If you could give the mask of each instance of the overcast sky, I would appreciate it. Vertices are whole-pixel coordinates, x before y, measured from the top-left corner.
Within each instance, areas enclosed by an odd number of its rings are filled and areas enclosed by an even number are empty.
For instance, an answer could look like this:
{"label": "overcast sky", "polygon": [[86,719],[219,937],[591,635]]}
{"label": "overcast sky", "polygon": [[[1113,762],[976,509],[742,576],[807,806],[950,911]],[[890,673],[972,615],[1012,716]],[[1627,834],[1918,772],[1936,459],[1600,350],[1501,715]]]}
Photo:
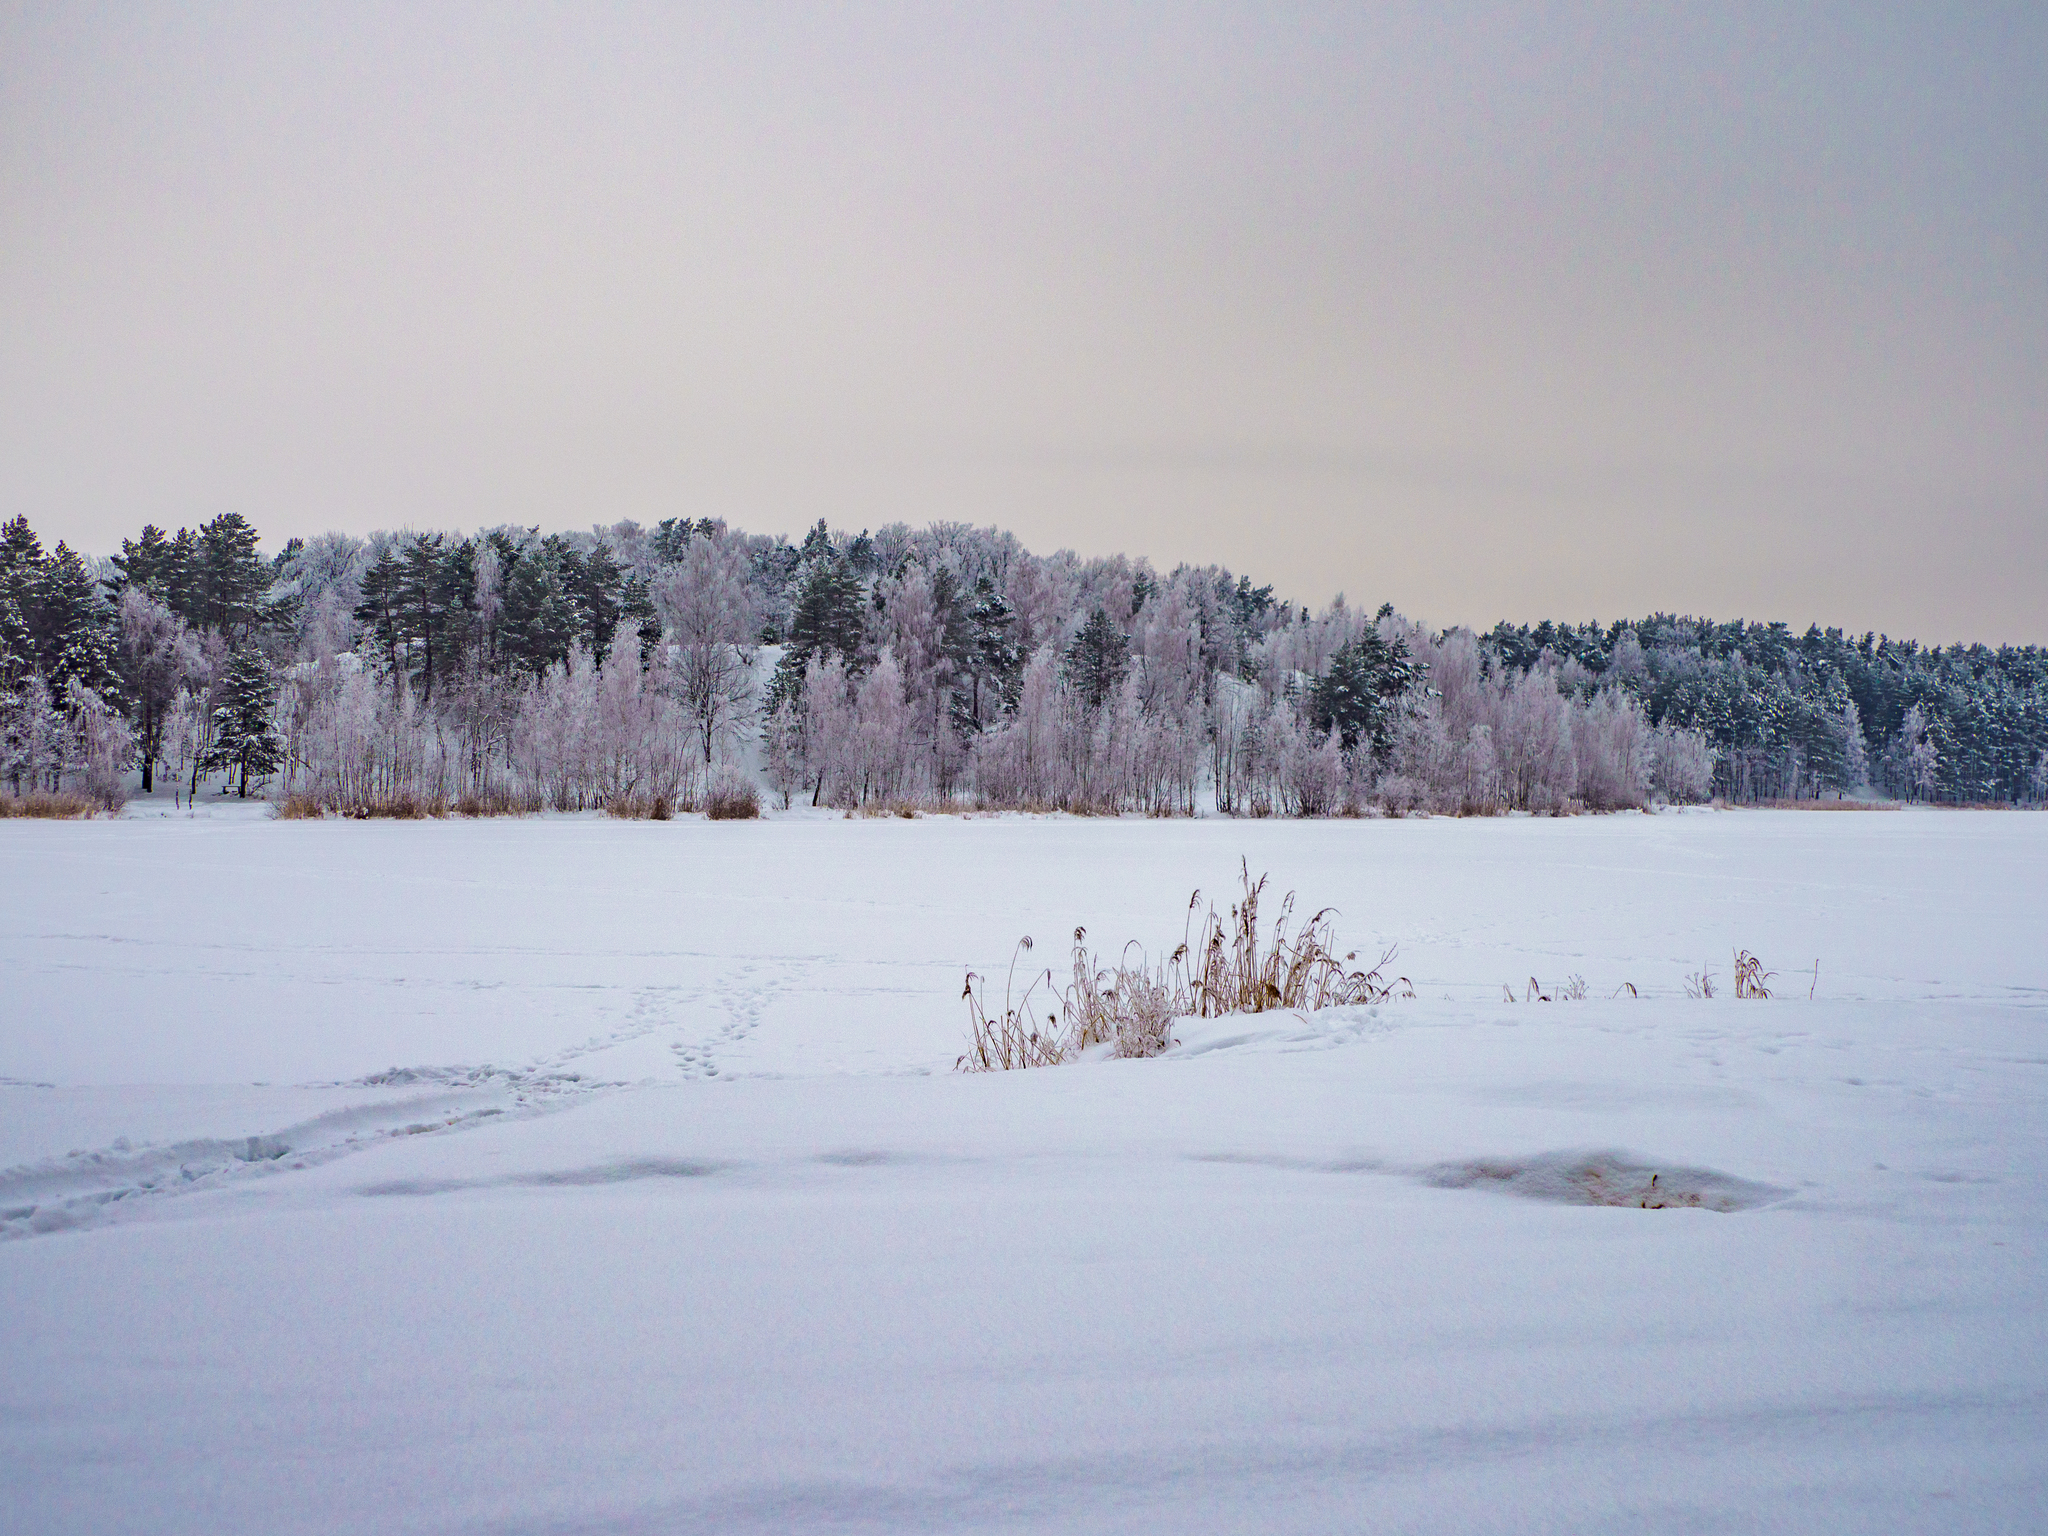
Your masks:
{"label": "overcast sky", "polygon": [[1301,601],[1391,602],[1431,624],[1685,611],[1882,629],[1931,641],[2048,639],[2048,6],[1274,6],[219,6],[0,6],[0,511],[98,554],[139,528],[242,511],[276,544],[330,528],[590,523],[713,515],[761,532],[957,518],[1012,527],[1029,546],[1231,565]]}

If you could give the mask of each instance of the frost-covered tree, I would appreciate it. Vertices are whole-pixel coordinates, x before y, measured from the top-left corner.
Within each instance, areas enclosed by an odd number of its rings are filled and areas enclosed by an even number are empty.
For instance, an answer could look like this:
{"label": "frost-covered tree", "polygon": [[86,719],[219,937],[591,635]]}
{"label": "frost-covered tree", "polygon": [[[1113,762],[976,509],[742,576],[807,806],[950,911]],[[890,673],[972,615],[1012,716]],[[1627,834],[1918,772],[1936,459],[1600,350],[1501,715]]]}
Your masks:
{"label": "frost-covered tree", "polygon": [[664,643],[671,648],[676,684],[707,771],[719,750],[733,743],[749,723],[753,687],[755,612],[747,587],[748,567],[744,550],[727,538],[707,536],[693,539],[679,562],[666,566],[650,585],[650,595],[664,625]]}
{"label": "frost-covered tree", "polygon": [[0,775],[17,797],[25,792],[57,789],[66,760],[63,717],[52,706],[47,685],[38,674],[30,673],[19,679],[14,689],[0,695]]}
{"label": "frost-covered tree", "polygon": [[143,792],[154,789],[154,769],[162,754],[165,713],[182,688],[205,670],[204,655],[183,619],[139,585],[131,585],[121,592],[119,604],[121,670],[132,705]]}

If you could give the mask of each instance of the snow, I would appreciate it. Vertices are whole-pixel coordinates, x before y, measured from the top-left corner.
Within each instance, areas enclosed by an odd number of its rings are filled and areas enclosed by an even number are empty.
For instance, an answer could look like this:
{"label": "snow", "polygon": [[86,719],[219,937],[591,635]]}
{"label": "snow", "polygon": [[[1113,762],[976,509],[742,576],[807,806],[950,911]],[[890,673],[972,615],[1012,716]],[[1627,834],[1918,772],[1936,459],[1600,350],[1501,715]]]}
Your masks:
{"label": "snow", "polygon": [[[2048,1507],[2048,945],[2048,816],[1910,811],[1348,823],[1032,819],[271,823],[241,815],[0,826],[0,1227],[0,1484],[9,1531],[1400,1531],[2023,1531]],[[1393,942],[1417,996],[1374,1008],[1182,1022],[1167,1058],[960,1077],[965,967],[1002,979],[1020,934],[1043,965],[1085,924],[1095,949],[1178,943],[1189,890],[1229,896],[1242,856],[1367,953]],[[1735,946],[1778,970],[1769,1002],[1727,995]],[[1549,991],[1578,973],[1587,1001],[1517,1002],[1532,975]],[[1723,995],[1688,999],[1683,977],[1706,966]]]}

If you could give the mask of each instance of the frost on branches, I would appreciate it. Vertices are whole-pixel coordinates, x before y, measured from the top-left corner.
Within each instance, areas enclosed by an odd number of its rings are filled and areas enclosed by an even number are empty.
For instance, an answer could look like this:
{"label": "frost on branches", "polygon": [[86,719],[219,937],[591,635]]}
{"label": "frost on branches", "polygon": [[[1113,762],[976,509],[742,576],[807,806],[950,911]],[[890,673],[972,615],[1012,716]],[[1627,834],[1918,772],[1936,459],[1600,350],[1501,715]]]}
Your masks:
{"label": "frost on branches", "polygon": [[0,528],[0,786],[17,795],[57,787],[116,802],[126,788],[283,796],[298,808],[358,814],[590,808],[656,816],[700,804],[712,782],[763,784],[777,803],[873,811],[924,806],[1267,816],[1605,811],[1711,797],[1803,799],[1870,792],[1914,799],[2015,802],[2048,799],[2048,654],[2036,648],[1923,648],[1870,636],[1676,618],[1432,632],[1385,608],[1307,610],[1217,566],[1157,573],[1143,561],[1033,555],[1006,532],[954,523],[844,535],[819,522],[799,541],[750,535],[712,520],[623,523],[570,535],[504,526],[468,537],[436,532],[293,540],[267,560],[250,525],[232,514],[172,535],[152,526],[96,567],[62,545],[47,554],[20,517]]}

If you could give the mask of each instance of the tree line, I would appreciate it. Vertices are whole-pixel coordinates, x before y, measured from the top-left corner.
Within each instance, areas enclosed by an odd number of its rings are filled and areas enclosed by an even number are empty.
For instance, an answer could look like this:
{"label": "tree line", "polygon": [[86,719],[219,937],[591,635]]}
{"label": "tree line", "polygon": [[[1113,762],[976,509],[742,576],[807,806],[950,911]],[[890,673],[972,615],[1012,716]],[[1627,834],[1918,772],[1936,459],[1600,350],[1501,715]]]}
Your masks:
{"label": "tree line", "polygon": [[1037,807],[1072,811],[1316,815],[1368,812],[1615,809],[1664,800],[1802,798],[1872,789],[1910,799],[2019,802],[2048,793],[2048,653],[2037,647],[1926,648],[1877,636],[1681,618],[1429,632],[1384,607],[1307,610],[1226,569],[1029,553],[1008,532],[953,523],[836,534],[821,521],[795,542],[685,518],[544,535],[529,527],[293,539],[266,559],[255,528],[232,512],[192,530],[146,527],[106,561],[42,545],[22,516],[0,527],[0,783],[13,793],[68,788],[106,803],[169,779],[184,794],[268,786],[306,806],[351,812],[602,807],[652,815],[695,804],[722,779],[760,784],[785,805]]}

